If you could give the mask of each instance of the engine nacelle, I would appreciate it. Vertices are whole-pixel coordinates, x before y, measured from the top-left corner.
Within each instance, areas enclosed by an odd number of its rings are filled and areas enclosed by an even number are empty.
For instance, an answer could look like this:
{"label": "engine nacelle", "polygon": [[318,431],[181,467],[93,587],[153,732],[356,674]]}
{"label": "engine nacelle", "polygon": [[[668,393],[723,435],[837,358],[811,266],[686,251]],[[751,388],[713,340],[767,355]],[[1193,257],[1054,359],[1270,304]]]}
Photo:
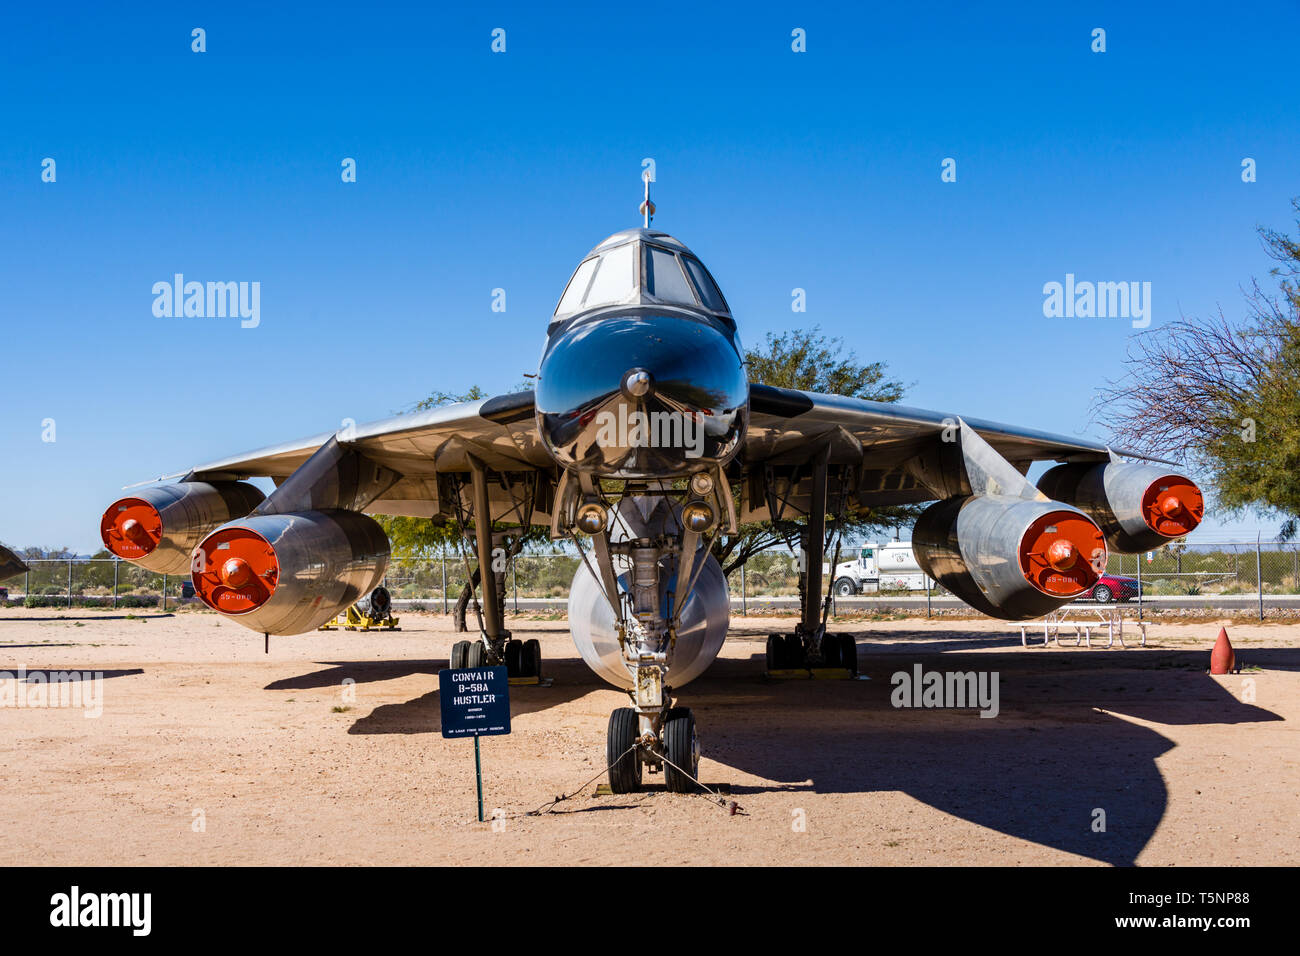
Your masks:
{"label": "engine nacelle", "polygon": [[[710,554],[705,556],[694,588],[682,609],[676,640],[669,663],[668,683],[674,688],[680,688],[703,673],[718,655],[726,637],[729,620],[729,600],[726,580],[718,561]],[[568,604],[569,625],[575,645],[585,662],[603,679],[617,687],[631,690],[633,683],[619,646],[613,610],[585,562],[578,567],[571,586]],[[620,593],[629,591],[629,561],[614,556]],[[667,588],[674,580],[661,573],[660,606],[667,608]]]}
{"label": "engine nacelle", "polygon": [[331,510],[254,516],[225,524],[206,536],[195,551],[192,578],[196,594],[207,606],[224,613],[250,629],[270,634],[289,635],[312,631],[374,589],[384,577],[390,554],[388,538],[376,520],[355,511]]}
{"label": "engine nacelle", "polygon": [[1096,523],[1080,510],[1057,501],[1042,501],[996,496],[953,497],[932,505],[918,519],[913,530],[913,549],[918,562],[927,574],[971,606],[991,616],[1013,621],[1039,617],[1077,597],[1095,584],[1107,561],[1104,535]]}
{"label": "engine nacelle", "polygon": [[1102,529],[1111,548],[1122,553],[1136,553],[1152,549],[1191,532],[1199,525],[1204,515],[1204,496],[1190,479],[1159,466],[1138,463],[1111,462],[1094,464],[1063,464],[1050,469],[1039,480],[1037,488],[1049,497],[1076,506],[1093,518]]}
{"label": "engine nacelle", "polygon": [[145,488],[110,505],[101,519],[101,537],[106,548],[116,556],[157,573],[179,574],[191,571],[191,553],[207,534],[226,522],[246,516],[264,500],[264,494],[253,485],[242,482],[181,482],[174,484]]}

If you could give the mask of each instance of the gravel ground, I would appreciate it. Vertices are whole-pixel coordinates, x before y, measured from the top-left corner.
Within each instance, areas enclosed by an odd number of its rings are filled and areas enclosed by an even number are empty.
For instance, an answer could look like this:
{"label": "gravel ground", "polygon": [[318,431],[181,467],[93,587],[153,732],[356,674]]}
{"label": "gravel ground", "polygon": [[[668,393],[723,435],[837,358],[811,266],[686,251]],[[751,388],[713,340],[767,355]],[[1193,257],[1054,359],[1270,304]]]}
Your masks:
{"label": "gravel ground", "polygon": [[[102,671],[101,715],[89,720],[83,707],[13,707],[15,693],[34,686],[0,674],[1,863],[11,864],[820,864],[1060,864],[1219,865],[1300,863],[1300,634],[1294,624],[1227,624],[1244,672],[1217,678],[1204,672],[1220,621],[1151,623],[1146,648],[1021,647],[1017,627],[987,620],[907,619],[841,622],[840,629],[856,632],[864,681],[763,681],[763,638],[793,619],[736,618],[722,655],[706,675],[681,691],[700,724],[703,781],[728,786],[737,810],[659,788],[631,796],[596,796],[592,785],[546,814],[529,814],[603,771],[607,716],[626,699],[597,679],[577,657],[563,620],[544,613],[509,618],[515,636],[540,638],[552,687],[512,687],[513,734],[482,743],[488,823],[476,822],[472,744],[441,738],[436,676],[456,635],[440,615],[407,613],[396,633],[323,632],[270,641],[210,612],[61,611],[11,608],[0,612],[0,671]],[[983,720],[974,709],[895,708],[891,676],[919,665],[926,671],[997,673],[999,714]]]}

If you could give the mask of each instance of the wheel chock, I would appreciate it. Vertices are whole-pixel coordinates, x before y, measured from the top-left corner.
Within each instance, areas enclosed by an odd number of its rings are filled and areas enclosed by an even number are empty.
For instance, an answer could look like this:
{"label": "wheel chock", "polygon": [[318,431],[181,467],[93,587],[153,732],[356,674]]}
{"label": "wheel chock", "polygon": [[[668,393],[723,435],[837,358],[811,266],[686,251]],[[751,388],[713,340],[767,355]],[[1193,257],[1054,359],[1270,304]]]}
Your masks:
{"label": "wheel chock", "polygon": [[528,677],[512,677],[508,678],[508,686],[534,686],[549,687],[553,685],[554,678],[541,678],[534,676]]}
{"label": "wheel chock", "polygon": [[785,680],[870,680],[865,675],[853,674],[848,668],[832,668],[817,667],[813,668],[777,669],[763,672],[763,679],[768,680],[778,681]]}
{"label": "wheel chock", "polygon": [[[731,795],[731,787],[729,783],[709,783],[703,785],[719,794],[724,795]],[[616,796],[608,783],[601,783],[597,785],[593,795],[598,797],[611,796]],[[640,792],[657,792],[657,788],[655,789],[643,788]],[[629,796],[629,794],[618,794],[618,796]]]}

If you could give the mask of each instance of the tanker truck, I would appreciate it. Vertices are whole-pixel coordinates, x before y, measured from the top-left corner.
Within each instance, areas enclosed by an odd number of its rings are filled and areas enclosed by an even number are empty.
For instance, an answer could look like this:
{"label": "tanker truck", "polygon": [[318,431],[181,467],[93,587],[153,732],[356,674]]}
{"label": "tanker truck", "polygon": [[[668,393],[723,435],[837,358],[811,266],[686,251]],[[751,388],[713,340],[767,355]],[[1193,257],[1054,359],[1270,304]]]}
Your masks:
{"label": "tanker truck", "polygon": [[[926,590],[928,578],[917,562],[910,542],[891,541],[883,544],[867,542],[863,545],[857,558],[836,565],[833,586],[836,597],[848,597],[863,593],[872,593],[884,590]],[[823,565],[823,574],[829,574],[829,566]]]}

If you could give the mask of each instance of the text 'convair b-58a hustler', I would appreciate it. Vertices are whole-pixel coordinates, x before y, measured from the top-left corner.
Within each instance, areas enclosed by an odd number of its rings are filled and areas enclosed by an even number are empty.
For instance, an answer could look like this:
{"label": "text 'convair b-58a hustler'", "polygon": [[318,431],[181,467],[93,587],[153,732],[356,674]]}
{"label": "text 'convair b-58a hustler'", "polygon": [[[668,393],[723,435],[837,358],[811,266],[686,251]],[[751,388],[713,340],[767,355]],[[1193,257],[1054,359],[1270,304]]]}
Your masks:
{"label": "text 'convair b-58a hustler'", "polygon": [[[981,612],[1011,620],[1041,616],[1090,589],[1105,566],[1108,550],[1137,553],[1193,531],[1204,515],[1197,485],[1161,464],[1120,460],[1138,457],[1095,442],[896,405],[749,383],[735,319],[709,271],[680,240],[644,227],[616,233],[595,247],[576,267],[549,324],[535,390],[409,414],[213,461],[134,492],[110,506],[102,518],[102,538],[112,553],[156,572],[191,573],[196,594],[210,607],[261,633],[289,635],[311,632],[379,584],[389,561],[389,541],[370,513],[457,520],[470,529],[479,567],[490,568],[503,536],[542,524],[583,554],[569,597],[570,630],[580,655],[601,678],[628,692],[630,706],[613,711],[607,728],[611,789],[635,791],[646,768],[678,793],[693,790],[700,755],[694,717],[676,696],[713,663],[728,632],[727,584],[709,545],[742,522],[774,522],[800,534],[802,613],[793,633],[768,638],[768,667],[835,666],[857,671],[857,649],[850,636],[826,633],[823,563],[837,519],[874,506],[935,501],[916,522],[911,540],[923,572]],[[505,664],[513,674],[539,668],[537,643],[515,641],[502,624],[499,573],[482,574],[482,639],[453,648],[453,667]],[[1035,461],[1058,461],[1034,486],[1024,476]],[[244,479],[273,478],[276,488],[266,497]]]}

